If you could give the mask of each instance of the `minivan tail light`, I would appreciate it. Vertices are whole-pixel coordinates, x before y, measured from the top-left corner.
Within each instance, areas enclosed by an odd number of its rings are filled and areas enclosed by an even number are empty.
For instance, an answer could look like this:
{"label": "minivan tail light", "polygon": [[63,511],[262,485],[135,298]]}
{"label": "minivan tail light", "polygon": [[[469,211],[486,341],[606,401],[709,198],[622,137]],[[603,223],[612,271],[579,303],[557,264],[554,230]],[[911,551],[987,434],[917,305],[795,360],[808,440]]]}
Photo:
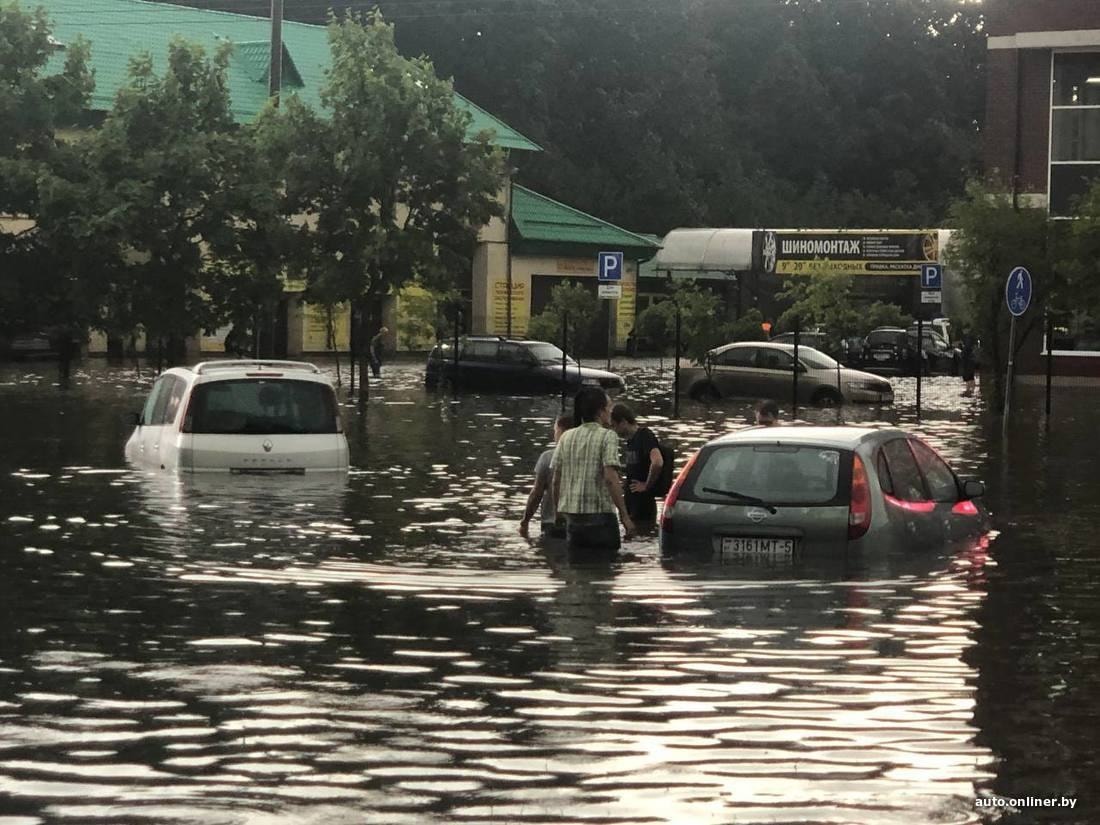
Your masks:
{"label": "minivan tail light", "polygon": [[694,464],[698,458],[701,451],[696,451],[689,459],[675,480],[666,496],[662,515],[661,528],[667,531],[670,527],[673,507],[677,500],[681,489]]}
{"label": "minivan tail light", "polygon": [[871,501],[869,480],[862,460],[858,454],[853,456],[851,488],[850,493],[848,539],[858,539],[868,532],[871,522]]}

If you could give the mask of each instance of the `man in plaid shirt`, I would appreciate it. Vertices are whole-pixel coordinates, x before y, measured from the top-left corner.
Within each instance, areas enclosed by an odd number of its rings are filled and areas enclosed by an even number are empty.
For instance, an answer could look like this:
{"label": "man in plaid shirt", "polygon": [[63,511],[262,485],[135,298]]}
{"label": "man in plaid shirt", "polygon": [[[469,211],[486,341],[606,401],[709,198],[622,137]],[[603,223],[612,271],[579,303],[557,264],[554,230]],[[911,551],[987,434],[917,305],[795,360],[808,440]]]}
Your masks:
{"label": "man in plaid shirt", "polygon": [[574,401],[574,428],[564,433],[555,451],[552,465],[554,473],[553,493],[557,511],[565,516],[570,549],[617,550],[621,544],[617,514],[621,517],[627,539],[634,535],[635,529],[625,507],[620,474],[621,463],[618,437],[610,428],[610,402],[604,390],[594,387],[582,387]]}

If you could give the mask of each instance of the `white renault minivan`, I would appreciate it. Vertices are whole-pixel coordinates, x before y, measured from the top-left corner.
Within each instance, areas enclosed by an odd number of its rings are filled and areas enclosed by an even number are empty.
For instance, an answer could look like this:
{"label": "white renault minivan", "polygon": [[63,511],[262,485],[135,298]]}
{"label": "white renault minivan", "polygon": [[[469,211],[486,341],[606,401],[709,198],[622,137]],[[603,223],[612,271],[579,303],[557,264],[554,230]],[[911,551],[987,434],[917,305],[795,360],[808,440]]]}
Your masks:
{"label": "white renault minivan", "polygon": [[316,366],[302,362],[270,360],[221,360],[200,363],[191,368],[170,368],[157,379],[142,412],[135,416],[135,429],[126,445],[126,458],[140,467],[186,472],[273,473],[301,474],[322,471],[347,471],[348,449],[333,387]]}

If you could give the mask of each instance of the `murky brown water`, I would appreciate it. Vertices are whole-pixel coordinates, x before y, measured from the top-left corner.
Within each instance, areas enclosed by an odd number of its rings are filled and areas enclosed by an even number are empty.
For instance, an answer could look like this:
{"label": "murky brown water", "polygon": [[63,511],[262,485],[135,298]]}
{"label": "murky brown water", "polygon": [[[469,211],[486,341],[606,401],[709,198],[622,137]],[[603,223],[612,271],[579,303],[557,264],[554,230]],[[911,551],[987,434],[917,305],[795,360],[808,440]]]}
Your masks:
{"label": "murky brown water", "polygon": [[[812,412],[815,421],[858,420],[917,427],[963,471],[986,477],[1001,534],[990,543],[823,569],[775,570],[661,563],[653,536],[634,541],[615,565],[572,566],[559,548],[527,543],[516,532],[534,462],[546,442],[558,400],[425,394],[417,366],[391,366],[360,419],[347,408],[355,470],[344,483],[299,479],[181,479],[135,473],[121,462],[129,411],[139,406],[150,376],[91,362],[66,394],[51,386],[50,367],[4,367],[0,380],[0,825],[63,823],[661,822],[904,823],[982,821],[975,796],[1075,796],[1076,811],[1028,809],[1017,821],[1097,822],[1100,816],[1088,797],[1097,772],[1100,632],[1100,494],[1093,415],[1100,393],[1063,393],[1051,431],[1046,433],[1032,392],[1004,450],[998,429],[950,378],[925,387],[925,416],[915,422],[911,385],[902,381],[896,408]],[[684,406],[680,420],[666,421],[669,372],[638,364],[624,366],[634,402],[684,458],[693,445],[747,422],[747,406]]]}

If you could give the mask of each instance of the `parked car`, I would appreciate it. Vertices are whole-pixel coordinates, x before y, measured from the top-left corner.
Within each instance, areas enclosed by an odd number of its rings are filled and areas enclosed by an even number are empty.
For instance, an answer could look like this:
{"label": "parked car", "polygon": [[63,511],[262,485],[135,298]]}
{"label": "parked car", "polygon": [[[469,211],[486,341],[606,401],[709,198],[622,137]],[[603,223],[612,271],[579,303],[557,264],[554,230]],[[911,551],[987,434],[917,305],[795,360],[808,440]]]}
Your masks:
{"label": "parked car", "polygon": [[864,342],[863,360],[867,369],[885,374],[916,374],[918,359],[915,335],[911,339],[906,330],[898,327],[881,327],[870,332]]}
{"label": "parked car", "polygon": [[790,563],[805,555],[843,556],[849,550],[888,551],[932,548],[988,530],[988,513],[978,500],[985,492],[979,481],[962,479],[926,442],[901,430],[848,427],[775,426],[750,428],[710,441],[691,457],[669,491],[659,528],[662,555],[699,554],[726,562]]}
{"label": "parked car", "polygon": [[886,374],[916,374],[918,362],[923,373],[944,372],[953,374],[957,372],[961,353],[933,328],[927,327],[922,330],[922,347],[917,346],[917,328],[914,324],[908,330],[897,327],[882,327],[874,330],[865,338],[864,351],[864,361],[868,369]]}
{"label": "parked car", "polygon": [[[487,336],[468,336],[460,340],[457,367],[455,362],[453,343],[438,344],[429,354],[425,374],[425,387],[433,389],[444,383],[458,383],[462,388],[536,394],[562,391],[563,380],[562,350],[554,344],[540,341]],[[599,386],[610,392],[625,391],[625,381],[619,375],[603,370],[580,366],[573,358],[566,356],[565,382],[566,390],[574,392],[584,385]]]}
{"label": "parked car", "polygon": [[141,413],[135,415],[135,429],[126,445],[126,458],[136,466],[186,472],[221,472],[258,474],[339,471],[348,469],[348,447],[331,382],[314,365],[302,362],[267,360],[225,360],[200,363],[191,368],[173,368],[158,377]]}
{"label": "parked car", "polygon": [[[702,365],[681,369],[681,385],[691,397],[700,400],[713,400],[727,397],[750,398],[790,398],[793,390],[793,373],[796,368],[792,345],[769,342],[739,342],[725,345],[708,352]],[[853,402],[893,403],[893,388],[889,381],[877,376],[842,366],[836,360],[813,348],[800,346],[798,354],[798,397],[800,402],[824,406]]]}

